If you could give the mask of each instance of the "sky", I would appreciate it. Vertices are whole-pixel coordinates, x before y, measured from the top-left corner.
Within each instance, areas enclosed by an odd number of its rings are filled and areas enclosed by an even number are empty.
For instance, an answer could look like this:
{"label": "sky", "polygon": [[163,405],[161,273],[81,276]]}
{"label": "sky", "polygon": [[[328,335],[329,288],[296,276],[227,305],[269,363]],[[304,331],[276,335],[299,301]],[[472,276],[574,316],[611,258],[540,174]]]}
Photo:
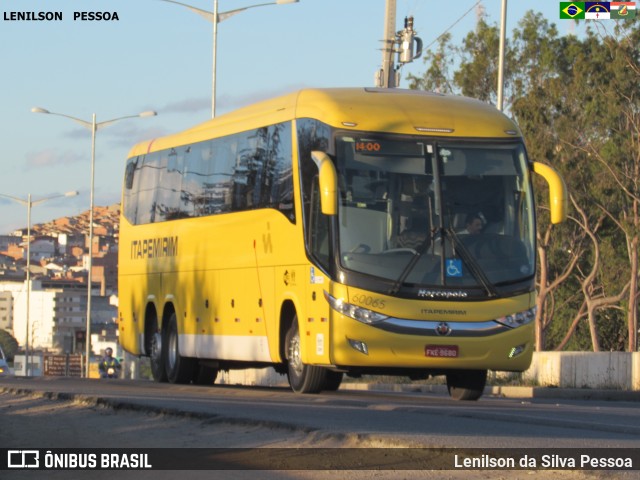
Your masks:
{"label": "sky", "polygon": [[[91,170],[91,131],[65,117],[30,112],[34,106],[90,122],[94,113],[97,123],[150,110],[158,112],[156,117],[125,119],[99,129],[96,136],[95,205],[105,206],[119,202],[125,162],[129,150],[135,143],[184,130],[211,118],[212,24],[184,7],[159,0],[0,0],[0,138],[4,153],[0,158],[0,234],[8,234],[27,225],[27,207],[2,195],[35,201],[77,190],[78,196],[51,199],[32,207],[32,225],[89,210]],[[302,0],[293,4],[263,6],[249,9],[218,23],[217,88],[217,116],[254,102],[307,87],[374,87],[374,74],[382,64],[381,41],[384,34],[385,0]],[[456,45],[475,26],[477,0],[397,0],[397,30],[402,29],[405,16],[414,16],[414,27],[426,47],[448,29]],[[511,32],[528,9],[538,12],[558,26],[560,34],[580,33],[573,21],[559,20],[558,0],[508,0],[507,33]],[[11,12],[63,12],[63,21],[11,21]],[[73,21],[75,12],[117,12],[118,21]],[[490,23],[500,24],[501,0],[481,0]],[[407,87],[407,74],[420,74],[427,69],[420,58],[402,68],[400,87]],[[220,13],[270,1],[219,0]],[[183,0],[196,8],[213,11],[213,0]]]}

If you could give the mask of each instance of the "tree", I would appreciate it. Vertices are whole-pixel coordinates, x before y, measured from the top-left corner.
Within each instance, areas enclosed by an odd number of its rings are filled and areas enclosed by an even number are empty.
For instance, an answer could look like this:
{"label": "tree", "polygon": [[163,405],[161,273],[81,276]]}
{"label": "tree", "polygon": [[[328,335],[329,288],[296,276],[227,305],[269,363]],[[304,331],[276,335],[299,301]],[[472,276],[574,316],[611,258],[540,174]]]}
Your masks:
{"label": "tree", "polygon": [[[505,82],[505,112],[513,117],[523,131],[530,158],[551,164],[563,174],[575,203],[573,220],[550,230],[541,188],[537,188],[539,213],[538,255],[540,262],[536,349],[554,348],[637,349],[640,222],[640,48],[640,21],[594,22],[583,37],[559,36],[556,27],[538,14],[527,12],[507,43]],[[459,93],[492,102],[496,93],[497,28],[487,24],[483,16],[459,47],[451,46],[449,36],[440,39],[436,53],[424,55],[429,66],[423,76],[410,77],[412,88],[446,88],[446,92]],[[580,327],[586,318],[589,329]]]}
{"label": "tree", "polygon": [[408,77],[410,89],[425,90],[432,91],[443,94],[450,94],[454,92],[454,89],[450,79],[450,69],[453,63],[453,59],[451,54],[453,48],[450,43],[451,39],[451,35],[447,32],[437,40],[438,46],[436,52],[429,51],[425,53],[425,62],[429,63],[428,70],[423,77],[418,77],[411,75]]}
{"label": "tree", "polygon": [[574,67],[581,75],[574,75],[570,87],[587,89],[588,94],[582,95],[580,108],[575,108],[572,117],[574,128],[578,134],[564,139],[566,146],[588,161],[596,179],[584,192],[584,198],[579,202],[593,212],[600,211],[608,219],[607,232],[601,235],[598,241],[607,269],[601,273],[603,291],[619,291],[626,286],[627,345],[629,351],[637,350],[638,312],[638,293],[640,229],[640,54],[637,46],[640,42],[640,28],[637,22],[616,22],[612,33],[604,29],[612,23],[596,23],[596,30],[589,30],[587,38],[583,43],[583,55],[578,58]]}
{"label": "tree", "polygon": [[16,339],[8,332],[6,330],[0,329],[0,346],[5,354],[8,360],[12,361],[18,349],[18,343]]}

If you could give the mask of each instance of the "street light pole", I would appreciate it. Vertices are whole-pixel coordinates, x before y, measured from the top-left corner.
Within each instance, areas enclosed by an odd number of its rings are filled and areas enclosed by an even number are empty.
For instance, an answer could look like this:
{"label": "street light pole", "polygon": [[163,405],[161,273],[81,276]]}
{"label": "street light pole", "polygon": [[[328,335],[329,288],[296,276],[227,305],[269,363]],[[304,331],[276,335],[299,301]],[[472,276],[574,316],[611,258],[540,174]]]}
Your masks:
{"label": "street light pole", "polygon": [[211,20],[213,24],[213,32],[212,47],[213,51],[212,64],[212,95],[211,106],[212,110],[211,117],[215,119],[216,113],[216,91],[217,53],[217,47],[218,23],[221,21],[219,17],[218,6],[218,0],[214,0],[213,16]]}
{"label": "street light pole", "polygon": [[276,0],[275,2],[263,3],[240,8],[224,12],[218,12],[218,0],[213,0],[213,12],[197,8],[190,5],[173,0],[161,0],[163,1],[180,5],[194,12],[213,24],[213,45],[212,68],[212,111],[211,118],[215,118],[216,112],[216,80],[217,58],[217,33],[218,29],[217,24],[225,20],[230,17],[248,9],[265,6],[298,3],[300,0]]}
{"label": "street light pole", "polygon": [[501,22],[499,44],[499,57],[498,74],[497,97],[497,107],[502,112],[504,103],[504,78],[505,44],[506,26],[507,4],[507,0],[502,0],[501,11]]}
{"label": "street light pole", "polygon": [[27,286],[26,309],[26,321],[25,344],[25,376],[29,376],[29,339],[30,317],[31,278],[31,257],[30,253],[31,235],[31,211],[32,207],[53,199],[63,197],[70,197],[78,195],[78,191],[71,191],[64,194],[59,194],[51,196],[34,201],[32,201],[32,195],[29,193],[26,200],[5,194],[0,194],[0,196],[10,199],[27,207],[27,262],[26,280]]}
{"label": "street light pole", "polygon": [[97,127],[96,120],[96,114],[93,112],[92,117],[91,131],[92,135],[91,145],[90,194],[89,233],[89,247],[87,261],[87,308],[85,334],[85,377],[90,379],[91,337],[92,281],[93,251],[94,201],[95,175],[95,147]]}
{"label": "street light pole", "polygon": [[26,311],[25,351],[25,376],[29,378],[29,345],[30,311],[31,283],[31,257],[30,253],[31,235],[31,214],[32,202],[31,193],[29,193],[27,199],[27,267],[26,278],[27,288]]}
{"label": "street light pole", "polygon": [[102,122],[96,122],[96,114],[93,113],[91,122],[80,119],[64,114],[51,112],[43,108],[35,107],[30,110],[34,113],[50,114],[68,118],[86,128],[92,131],[91,153],[90,203],[89,222],[89,250],[87,260],[87,306],[86,323],[85,344],[86,366],[85,375],[88,379],[90,373],[91,333],[92,280],[93,236],[94,212],[94,189],[95,167],[95,152],[96,134],[99,128],[109,125],[121,120],[131,118],[155,116],[158,114],[154,111],[147,111],[134,115],[125,116]]}

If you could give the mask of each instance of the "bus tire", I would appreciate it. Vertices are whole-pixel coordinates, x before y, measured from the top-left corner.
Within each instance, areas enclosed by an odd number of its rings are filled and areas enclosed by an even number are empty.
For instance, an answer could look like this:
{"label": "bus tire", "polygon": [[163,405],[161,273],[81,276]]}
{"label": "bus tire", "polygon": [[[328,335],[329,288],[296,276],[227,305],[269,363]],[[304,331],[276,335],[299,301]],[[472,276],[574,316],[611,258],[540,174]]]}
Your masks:
{"label": "bus tire", "polygon": [[150,359],[150,365],[153,378],[156,382],[167,382],[167,376],[165,366],[165,352],[163,347],[162,334],[157,328],[157,324],[152,331],[150,341],[150,351],[149,355]]}
{"label": "bus tire", "polygon": [[302,356],[300,346],[300,337],[297,316],[293,320],[291,327],[287,333],[285,343],[286,347],[287,369],[288,380],[293,392],[306,394],[311,393],[317,393],[321,391],[325,383],[326,375],[327,370],[322,367],[307,365],[302,362]]}
{"label": "bus tire", "polygon": [[343,372],[338,372],[327,370],[325,375],[325,379],[324,384],[322,390],[327,391],[337,391],[339,388],[343,379]]}
{"label": "bus tire", "polygon": [[450,397],[455,400],[472,401],[478,400],[482,396],[486,384],[487,370],[462,370],[451,372],[446,374],[447,386]]}
{"label": "bus tire", "polygon": [[195,359],[181,356],[179,349],[179,340],[176,315],[174,311],[169,319],[166,335],[166,340],[165,367],[168,380],[171,383],[190,383],[193,377],[194,371],[197,366],[195,363]]}
{"label": "bus tire", "polygon": [[196,367],[193,383],[199,385],[212,385],[215,381],[217,377],[218,373],[218,369],[204,365],[200,365]]}

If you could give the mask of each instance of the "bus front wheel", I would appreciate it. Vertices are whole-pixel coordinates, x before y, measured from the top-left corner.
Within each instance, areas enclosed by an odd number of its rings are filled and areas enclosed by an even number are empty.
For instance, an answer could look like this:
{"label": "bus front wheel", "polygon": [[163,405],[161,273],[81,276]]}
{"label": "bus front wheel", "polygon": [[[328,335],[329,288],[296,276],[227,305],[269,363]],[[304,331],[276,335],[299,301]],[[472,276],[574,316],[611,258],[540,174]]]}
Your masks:
{"label": "bus front wheel", "polygon": [[339,388],[343,379],[343,372],[338,372],[327,370],[325,374],[326,375],[324,383],[322,390],[325,391],[337,391]]}
{"label": "bus front wheel", "polygon": [[448,373],[446,375],[447,386],[450,397],[455,400],[478,400],[482,395],[486,384],[487,370],[462,370]]}
{"label": "bus front wheel", "polygon": [[325,383],[326,368],[303,364],[300,340],[300,334],[296,316],[293,320],[292,325],[287,333],[285,343],[288,368],[287,372],[289,383],[293,391],[297,393],[317,393],[321,391]]}

